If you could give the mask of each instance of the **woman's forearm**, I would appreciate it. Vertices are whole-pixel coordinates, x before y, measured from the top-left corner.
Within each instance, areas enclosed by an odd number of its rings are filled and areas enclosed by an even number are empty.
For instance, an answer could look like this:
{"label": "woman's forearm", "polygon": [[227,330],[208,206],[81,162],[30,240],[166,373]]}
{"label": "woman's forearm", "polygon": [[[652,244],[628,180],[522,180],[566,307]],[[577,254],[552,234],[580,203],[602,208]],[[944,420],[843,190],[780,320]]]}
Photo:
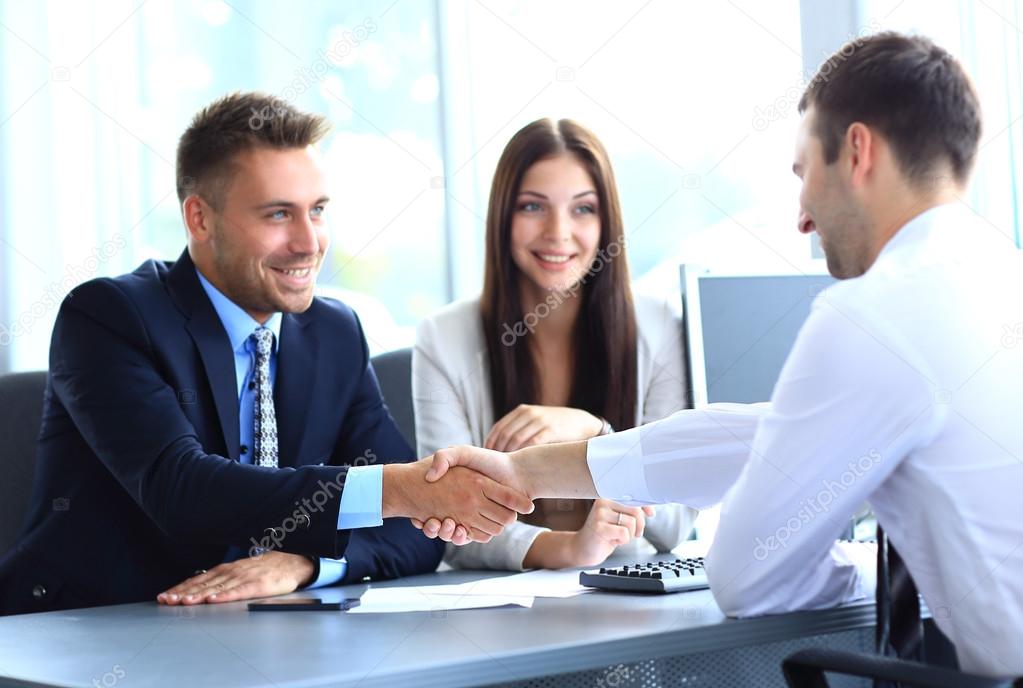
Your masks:
{"label": "woman's forearm", "polygon": [[538,535],[523,560],[523,568],[528,569],[544,568],[551,569],[569,568],[575,566],[575,557],[573,545],[574,539],[574,533],[565,531],[547,531]]}

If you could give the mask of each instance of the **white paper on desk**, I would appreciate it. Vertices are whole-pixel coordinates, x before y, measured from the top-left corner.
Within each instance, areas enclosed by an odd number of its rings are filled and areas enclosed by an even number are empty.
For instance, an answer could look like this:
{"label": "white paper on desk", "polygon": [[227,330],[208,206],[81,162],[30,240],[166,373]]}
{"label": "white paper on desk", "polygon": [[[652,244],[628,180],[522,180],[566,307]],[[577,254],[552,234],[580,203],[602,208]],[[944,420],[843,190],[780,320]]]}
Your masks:
{"label": "white paper on desk", "polygon": [[533,607],[533,597],[522,596],[437,594],[432,587],[456,587],[454,586],[420,586],[418,587],[391,587],[371,588],[362,595],[360,605],[348,611],[347,614],[372,613],[388,613],[455,610],[464,609],[508,606]]}
{"label": "white paper on desk", "polygon": [[592,590],[579,584],[579,572],[575,570],[562,571],[552,570],[537,570],[514,575],[488,578],[455,585],[435,586],[429,589],[436,594],[477,596],[481,595],[538,597],[555,598],[569,598]]}

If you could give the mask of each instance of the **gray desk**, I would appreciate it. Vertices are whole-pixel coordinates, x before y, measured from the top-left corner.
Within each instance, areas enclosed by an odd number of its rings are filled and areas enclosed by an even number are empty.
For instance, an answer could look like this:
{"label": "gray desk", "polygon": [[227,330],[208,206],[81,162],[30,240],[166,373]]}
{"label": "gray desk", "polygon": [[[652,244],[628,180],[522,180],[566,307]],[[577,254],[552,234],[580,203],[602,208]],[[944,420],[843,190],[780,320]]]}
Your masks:
{"label": "gray desk", "polygon": [[[823,645],[869,651],[873,641],[873,604],[738,621],[724,618],[708,591],[661,596],[591,593],[568,599],[537,599],[533,609],[507,608],[434,613],[349,615],[337,612],[253,614],[242,603],[181,608],[146,603],[0,618],[0,684],[63,686],[263,686],[460,686],[504,684],[590,688],[646,686],[781,686],[780,659],[800,647]],[[379,585],[454,583],[486,576],[479,572],[448,571]],[[330,600],[360,595],[363,585],[301,593]]]}

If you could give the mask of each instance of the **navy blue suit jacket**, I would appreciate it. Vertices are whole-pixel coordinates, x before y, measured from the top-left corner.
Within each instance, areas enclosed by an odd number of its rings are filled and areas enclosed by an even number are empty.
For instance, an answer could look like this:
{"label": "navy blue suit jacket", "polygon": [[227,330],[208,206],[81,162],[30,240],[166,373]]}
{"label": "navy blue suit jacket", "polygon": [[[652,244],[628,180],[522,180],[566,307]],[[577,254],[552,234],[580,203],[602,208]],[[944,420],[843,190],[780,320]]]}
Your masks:
{"label": "navy blue suit jacket", "polygon": [[26,525],[15,546],[0,562],[0,615],[148,600],[199,570],[215,567],[233,544],[247,550],[275,527],[282,551],[317,557],[348,558],[346,582],[397,577],[436,569],[444,544],[427,539],[405,519],[388,519],[378,528],[336,531],[341,491],[348,466],[367,461],[404,461],[414,456],[384,405],[360,324],[353,311],[335,300],[316,298],[307,312],[283,315],[274,394],[278,425],[280,470],[239,464],[238,401],[233,355],[226,332],[200,284],[187,250],[176,263],[148,261],[129,275],[92,280],[74,289],[62,304],[53,333],[34,488]]}

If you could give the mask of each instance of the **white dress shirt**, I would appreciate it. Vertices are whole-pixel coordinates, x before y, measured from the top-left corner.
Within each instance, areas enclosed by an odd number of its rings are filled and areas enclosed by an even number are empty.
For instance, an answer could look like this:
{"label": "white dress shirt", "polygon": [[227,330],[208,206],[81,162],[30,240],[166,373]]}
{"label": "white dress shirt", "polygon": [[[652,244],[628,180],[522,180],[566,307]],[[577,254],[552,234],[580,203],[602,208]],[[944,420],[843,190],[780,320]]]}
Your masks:
{"label": "white dress shirt", "polygon": [[[741,467],[741,474],[724,499],[720,526],[706,562],[712,590],[725,613],[743,616],[825,607],[874,595],[874,547],[835,544],[850,515],[866,499],[904,559],[939,628],[955,643],[962,668],[996,676],[1023,675],[1023,296],[1023,261],[1011,241],[959,204],[929,209],[902,227],[863,276],[836,284],[819,296],[779,377],[770,409],[685,411],[657,425],[589,442],[588,460],[601,496],[637,502],[711,498],[728,478],[714,473],[704,487],[691,486],[705,465]],[[745,442],[752,444],[747,462],[737,459]]]}
{"label": "white dress shirt", "polygon": [[[452,304],[422,322],[418,329],[412,364],[414,405],[418,455],[426,456],[442,448],[463,444],[481,446],[495,423],[490,387],[489,364],[482,328],[479,299]],[[636,423],[648,422],[687,407],[680,308],[643,295],[634,295],[637,324],[637,396]],[[517,521],[488,543],[471,543],[463,547],[448,546],[444,561],[458,568],[522,570],[524,558],[538,535],[548,529]],[[689,535],[696,514],[695,510],[678,505],[666,505],[657,508],[655,515],[648,520],[644,537],[618,548],[617,554],[632,556],[651,551],[651,545],[659,551],[670,551]]]}

